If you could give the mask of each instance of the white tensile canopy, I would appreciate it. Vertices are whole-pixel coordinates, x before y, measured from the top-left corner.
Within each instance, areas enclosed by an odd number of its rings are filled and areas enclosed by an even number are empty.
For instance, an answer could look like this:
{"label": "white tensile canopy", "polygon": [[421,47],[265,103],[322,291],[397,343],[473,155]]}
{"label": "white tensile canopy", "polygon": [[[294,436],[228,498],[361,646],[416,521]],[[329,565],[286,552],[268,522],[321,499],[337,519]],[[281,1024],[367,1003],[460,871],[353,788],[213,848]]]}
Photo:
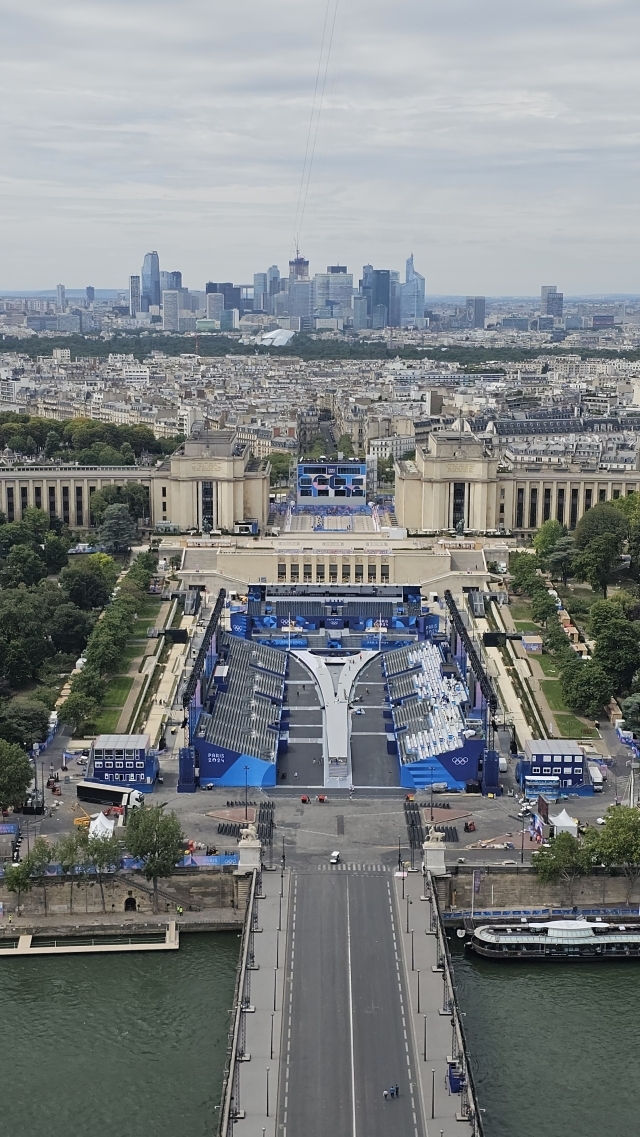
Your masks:
{"label": "white tensile canopy", "polygon": [[115,819],[108,819],[102,812],[92,817],[89,827],[89,839],[111,837],[114,832],[116,824]]}
{"label": "white tensile canopy", "polygon": [[573,837],[578,837],[578,824],[577,820],[570,816],[565,808],[558,816],[549,816],[549,824],[554,827],[554,832],[556,836],[560,833],[570,833]]}

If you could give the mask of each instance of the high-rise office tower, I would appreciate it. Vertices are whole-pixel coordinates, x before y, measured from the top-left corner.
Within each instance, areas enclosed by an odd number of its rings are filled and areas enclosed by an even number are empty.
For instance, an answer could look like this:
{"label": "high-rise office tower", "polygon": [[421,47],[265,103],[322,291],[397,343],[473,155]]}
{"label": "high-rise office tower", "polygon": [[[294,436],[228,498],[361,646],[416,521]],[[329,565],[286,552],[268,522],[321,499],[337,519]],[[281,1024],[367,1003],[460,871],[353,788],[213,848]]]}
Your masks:
{"label": "high-rise office tower", "polygon": [[141,302],[140,275],[130,275],[129,298],[129,306],[130,316],[134,318],[141,309]]}
{"label": "high-rise office tower", "polygon": [[290,280],[295,279],[309,279],[309,261],[302,257],[297,250],[295,259],[289,261],[289,276]]}
{"label": "high-rise office tower", "polygon": [[160,274],[158,253],[155,250],[145,255],[142,269],[141,278],[142,296],[146,300],[147,310],[149,306],[159,306],[161,301]]}
{"label": "high-rise office tower", "polygon": [[313,312],[313,283],[310,279],[298,278],[290,279],[289,292],[288,313],[290,317],[300,317],[301,319],[310,320]]}
{"label": "high-rise office tower", "polygon": [[206,315],[207,319],[220,322],[222,318],[222,313],[225,309],[224,298],[223,294],[218,292],[206,293]]}
{"label": "high-rise office tower", "polygon": [[[364,265],[363,270],[363,277],[360,282],[360,293],[367,297],[368,313],[372,321],[372,327],[384,327],[388,325],[391,299],[391,270],[376,270],[370,265]],[[380,312],[384,307],[384,317]]]}
{"label": "high-rise office tower", "polygon": [[163,331],[179,331],[180,293],[176,290],[167,290],[162,293],[163,323]]}
{"label": "high-rise office tower", "polygon": [[346,270],[346,266],[328,266],[326,273],[315,274],[314,281],[314,309],[331,310],[332,314],[340,318],[346,318],[351,315],[353,299],[353,275]]}
{"label": "high-rise office tower", "polygon": [[541,286],[541,298],[540,311],[541,315],[545,315],[552,316],[556,318],[562,318],[563,314],[563,293],[559,292],[556,286]]}
{"label": "high-rise office tower", "polygon": [[57,310],[60,312],[66,312],[66,290],[64,284],[58,284],[56,289],[57,297]]}
{"label": "high-rise office tower", "polygon": [[168,290],[178,290],[182,289],[182,273],[179,271],[160,271],[160,292]]}
{"label": "high-rise office tower", "polygon": [[93,304],[95,299],[95,288],[92,286],[87,286],[85,292],[86,301],[87,305]]}
{"label": "high-rise office tower", "polygon": [[254,273],[253,282],[253,311],[259,311],[266,310],[267,299],[268,295],[268,273]]}
{"label": "high-rise office tower", "polygon": [[425,278],[415,270],[413,254],[406,260],[405,283],[400,286],[400,325],[404,327],[414,323],[418,320],[424,319],[425,301]]}
{"label": "high-rise office tower", "polygon": [[366,329],[369,325],[367,297],[359,294],[353,297],[353,324],[354,330],[358,331]]}
{"label": "high-rise office tower", "polygon": [[224,297],[224,305],[225,309],[241,308],[241,288],[232,284],[231,282],[223,282],[219,283],[213,282],[207,282],[205,289],[206,294],[220,292]]}
{"label": "high-rise office tower", "polygon": [[479,329],[484,329],[485,325],[486,307],[486,302],[485,297],[467,297],[466,304],[466,319],[469,327]]}

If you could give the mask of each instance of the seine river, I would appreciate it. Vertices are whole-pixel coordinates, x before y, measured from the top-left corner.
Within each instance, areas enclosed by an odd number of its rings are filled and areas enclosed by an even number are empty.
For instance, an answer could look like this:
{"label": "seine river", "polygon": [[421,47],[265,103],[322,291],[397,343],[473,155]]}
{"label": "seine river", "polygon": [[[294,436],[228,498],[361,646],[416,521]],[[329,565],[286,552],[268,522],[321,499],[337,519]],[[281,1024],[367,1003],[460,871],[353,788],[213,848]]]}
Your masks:
{"label": "seine river", "polygon": [[493,963],[464,953],[457,940],[451,942],[460,1009],[466,1013],[465,1026],[480,1105],[484,1110],[485,1137],[601,1137],[605,1134],[630,1134],[638,1132],[637,1088],[640,1083],[640,1048],[638,1044],[638,1008],[640,1000],[640,963],[588,965],[529,965]]}
{"label": "seine river", "polygon": [[155,1137],[208,1137],[215,1132],[238,953],[240,939],[234,934],[183,935],[179,952],[45,957],[21,960],[0,960],[0,1003],[4,1039],[2,1065],[2,1131],[7,1134],[23,1133],[33,1137],[138,1137],[149,1134]]}

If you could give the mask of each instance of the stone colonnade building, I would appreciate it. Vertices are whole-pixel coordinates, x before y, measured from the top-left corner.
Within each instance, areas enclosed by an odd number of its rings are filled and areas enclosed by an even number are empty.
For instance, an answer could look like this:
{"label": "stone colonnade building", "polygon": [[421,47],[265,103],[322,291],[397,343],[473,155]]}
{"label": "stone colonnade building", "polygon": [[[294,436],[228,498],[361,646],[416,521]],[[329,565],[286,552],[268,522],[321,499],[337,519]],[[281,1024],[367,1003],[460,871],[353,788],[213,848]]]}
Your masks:
{"label": "stone colonnade building", "polygon": [[638,468],[616,469],[590,468],[569,465],[539,468],[532,465],[510,470],[489,450],[485,441],[469,432],[444,431],[431,434],[424,446],[417,446],[414,460],[396,462],[396,483],[395,512],[399,525],[411,532],[435,532],[454,529],[462,522],[465,531],[484,533],[503,529],[524,535],[534,532],[543,522],[553,518],[573,530],[585,512],[597,503],[612,500],[640,489],[640,472]]}
{"label": "stone colonnade building", "polygon": [[123,485],[131,481],[147,486],[150,493],[150,519],[152,526],[183,531],[208,524],[212,529],[224,529],[232,532],[235,524],[254,518],[260,528],[266,525],[269,508],[269,463],[252,457],[249,444],[237,442],[234,430],[206,433],[187,439],[174,454],[155,466],[87,466],[53,464],[0,467],[0,508],[9,521],[20,520],[28,507],[36,507],[58,516],[72,528],[88,528],[91,524],[91,496],[108,485]]}

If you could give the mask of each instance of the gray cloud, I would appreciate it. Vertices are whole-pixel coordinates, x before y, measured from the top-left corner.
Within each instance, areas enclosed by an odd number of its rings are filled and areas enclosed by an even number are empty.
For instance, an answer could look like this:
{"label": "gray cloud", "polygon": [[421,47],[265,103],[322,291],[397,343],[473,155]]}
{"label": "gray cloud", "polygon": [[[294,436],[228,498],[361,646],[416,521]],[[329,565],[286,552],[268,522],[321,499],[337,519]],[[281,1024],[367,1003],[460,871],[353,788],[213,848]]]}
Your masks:
{"label": "gray cloud", "polygon": [[[572,291],[638,291],[636,266],[639,223],[636,201],[640,126],[639,8],[628,0],[542,0],[526,5],[500,0],[395,0],[340,0],[301,241],[315,271],[339,257],[357,272],[364,259],[398,269],[411,249],[431,292],[534,292],[544,279]],[[200,0],[29,0],[1,0],[0,93],[4,110],[0,131],[2,287],[125,283],[148,248],[158,248],[165,268],[181,268],[191,288],[211,278],[249,281],[253,272],[289,257],[325,11],[325,0],[222,5]]]}

